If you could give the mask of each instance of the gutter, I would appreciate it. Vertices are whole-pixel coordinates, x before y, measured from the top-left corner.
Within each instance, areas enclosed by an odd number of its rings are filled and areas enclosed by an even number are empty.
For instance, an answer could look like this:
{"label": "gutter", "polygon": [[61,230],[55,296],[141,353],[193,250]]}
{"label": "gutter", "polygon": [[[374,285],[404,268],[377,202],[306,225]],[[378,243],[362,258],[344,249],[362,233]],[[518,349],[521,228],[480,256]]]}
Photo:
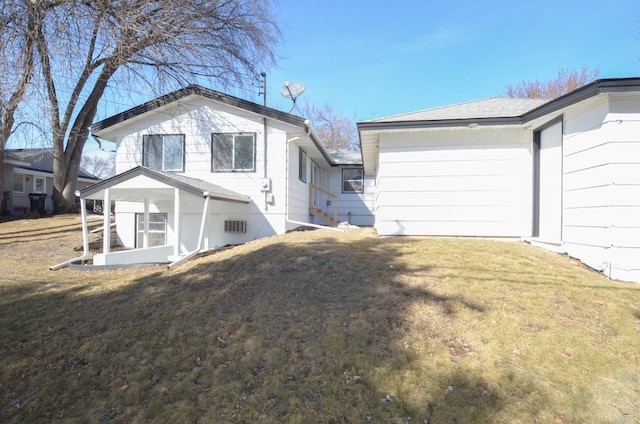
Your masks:
{"label": "gutter", "polygon": [[80,196],[80,192],[76,190],[75,195],[80,198],[81,213],[82,221],[83,245],[83,254],[78,257],[61,263],[50,267],[49,269],[53,271],[60,269],[69,265],[75,262],[80,262],[88,258],[89,254],[88,231],[87,224],[86,205],[84,199]]}
{"label": "gutter", "polygon": [[358,131],[365,130],[387,130],[410,129],[437,128],[452,127],[463,127],[474,128],[480,126],[513,125],[517,125],[522,124],[522,118],[518,116],[514,117],[475,118],[453,119],[431,120],[407,121],[368,122],[357,123]]}
{"label": "gutter", "polygon": [[320,152],[329,165],[333,167],[337,166],[337,165],[322,143],[319,138],[308,119],[304,120],[304,128],[307,134]]}

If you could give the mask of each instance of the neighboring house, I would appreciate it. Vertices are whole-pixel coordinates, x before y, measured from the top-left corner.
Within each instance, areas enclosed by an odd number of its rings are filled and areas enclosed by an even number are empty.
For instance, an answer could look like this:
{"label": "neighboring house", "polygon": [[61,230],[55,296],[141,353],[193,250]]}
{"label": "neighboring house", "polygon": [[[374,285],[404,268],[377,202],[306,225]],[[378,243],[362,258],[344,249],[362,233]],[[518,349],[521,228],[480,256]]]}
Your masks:
{"label": "neighboring house", "polygon": [[169,262],[176,264],[201,251],[230,244],[237,244],[286,232],[305,224],[335,225],[343,220],[358,225],[373,225],[373,178],[365,178],[360,154],[326,149],[308,121],[296,116],[198,86],[189,86],[94,124],[91,129],[94,136],[117,143],[116,176],[81,191],[81,198],[115,202],[117,244],[136,249],[111,252],[109,231],[104,231],[103,252],[93,257],[94,265],[116,265],[146,262]]}
{"label": "neighboring house", "polygon": [[[28,194],[46,194],[44,209],[50,214],[53,210],[53,205],[51,197],[53,190],[53,154],[51,150],[42,148],[34,148],[30,149],[4,149],[5,157],[3,166],[4,180],[2,214],[22,214],[35,211],[31,211],[31,200]],[[78,190],[85,188],[101,180],[81,168],[76,185]]]}
{"label": "neighboring house", "polygon": [[380,235],[423,235],[519,237],[539,246],[570,255],[614,279],[640,282],[640,78],[599,80],[552,101],[493,98],[358,123],[365,175],[375,180],[374,225]]}

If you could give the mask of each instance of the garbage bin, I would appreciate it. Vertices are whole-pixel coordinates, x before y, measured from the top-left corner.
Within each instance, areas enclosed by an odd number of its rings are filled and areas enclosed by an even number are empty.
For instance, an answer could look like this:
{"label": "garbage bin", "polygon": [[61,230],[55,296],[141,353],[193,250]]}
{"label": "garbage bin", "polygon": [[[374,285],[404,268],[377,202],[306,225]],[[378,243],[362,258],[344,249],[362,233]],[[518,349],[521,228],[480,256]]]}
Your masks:
{"label": "garbage bin", "polygon": [[36,212],[45,216],[46,212],[45,207],[45,203],[47,195],[44,193],[29,193],[28,196],[30,200],[30,209],[32,213]]}

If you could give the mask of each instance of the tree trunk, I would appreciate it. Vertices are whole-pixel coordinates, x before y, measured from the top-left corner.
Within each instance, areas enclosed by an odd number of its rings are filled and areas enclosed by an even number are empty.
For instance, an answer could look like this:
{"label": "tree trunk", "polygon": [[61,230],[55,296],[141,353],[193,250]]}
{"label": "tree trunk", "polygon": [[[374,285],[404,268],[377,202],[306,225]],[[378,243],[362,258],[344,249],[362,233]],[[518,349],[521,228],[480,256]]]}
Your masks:
{"label": "tree trunk", "polygon": [[60,131],[57,135],[54,130],[54,159],[53,170],[54,174],[52,199],[54,207],[54,213],[58,214],[75,211],[75,189],[84,146],[89,134],[89,130],[97,111],[97,105],[103,94],[109,80],[118,68],[118,63],[110,62],[104,66],[90,94],[75,119],[65,146],[64,141],[64,136]]}
{"label": "tree trunk", "polygon": [[[54,147],[53,182],[52,200],[55,214],[74,212],[76,208],[75,203],[75,193],[77,180],[84,141],[81,147],[70,150],[70,152],[66,152],[61,149]],[[56,141],[53,146],[62,145],[62,141]],[[58,155],[55,150],[61,150]]]}

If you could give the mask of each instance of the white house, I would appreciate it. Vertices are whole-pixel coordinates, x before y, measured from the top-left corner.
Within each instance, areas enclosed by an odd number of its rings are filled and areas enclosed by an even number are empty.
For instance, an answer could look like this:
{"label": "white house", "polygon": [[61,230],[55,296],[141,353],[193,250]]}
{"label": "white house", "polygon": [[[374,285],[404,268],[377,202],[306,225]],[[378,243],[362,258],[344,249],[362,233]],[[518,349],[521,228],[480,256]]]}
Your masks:
{"label": "white house", "polygon": [[[32,206],[32,200],[40,195],[44,195],[44,211],[50,214],[53,210],[53,205],[51,197],[53,190],[53,153],[50,149],[42,148],[31,148],[29,149],[5,149],[5,159],[3,165],[4,183],[2,207],[0,212],[7,215],[12,214],[23,214],[31,212],[41,212],[32,210],[34,205],[41,205],[38,199]],[[80,168],[76,186],[79,190],[94,184],[101,180],[85,170]]]}
{"label": "white house", "polygon": [[540,246],[568,254],[616,279],[640,282],[640,78],[599,80],[552,101],[493,98],[367,121],[358,124],[365,176],[375,178],[374,225],[380,235],[436,235],[520,237]]}
{"label": "white house", "polygon": [[168,262],[176,264],[201,251],[229,244],[236,244],[285,232],[305,224],[334,225],[345,220],[356,225],[373,225],[373,179],[365,178],[360,155],[326,149],[309,122],[302,118],[198,86],[189,86],[94,124],[91,131],[94,136],[117,143],[116,176],[82,191],[81,198],[116,202],[116,230],[119,244],[134,249],[115,252],[110,251],[110,231],[104,231],[103,253],[93,256],[94,265],[118,265],[145,262]]}
{"label": "white house", "polygon": [[433,235],[519,238],[554,251],[564,252],[615,279],[640,282],[640,78],[601,79],[552,101],[492,98],[367,121],[358,124],[362,154],[326,149],[308,120],[204,88],[192,85],[92,125],[92,134],[117,143],[117,176],[81,191],[84,199],[116,200],[116,225],[119,244],[134,249],[111,253],[108,230],[104,234],[104,253],[94,256],[94,264],[122,264],[146,262],[180,262],[202,250],[282,233],[304,224],[329,224],[345,221],[358,225],[374,225],[380,235]]}

